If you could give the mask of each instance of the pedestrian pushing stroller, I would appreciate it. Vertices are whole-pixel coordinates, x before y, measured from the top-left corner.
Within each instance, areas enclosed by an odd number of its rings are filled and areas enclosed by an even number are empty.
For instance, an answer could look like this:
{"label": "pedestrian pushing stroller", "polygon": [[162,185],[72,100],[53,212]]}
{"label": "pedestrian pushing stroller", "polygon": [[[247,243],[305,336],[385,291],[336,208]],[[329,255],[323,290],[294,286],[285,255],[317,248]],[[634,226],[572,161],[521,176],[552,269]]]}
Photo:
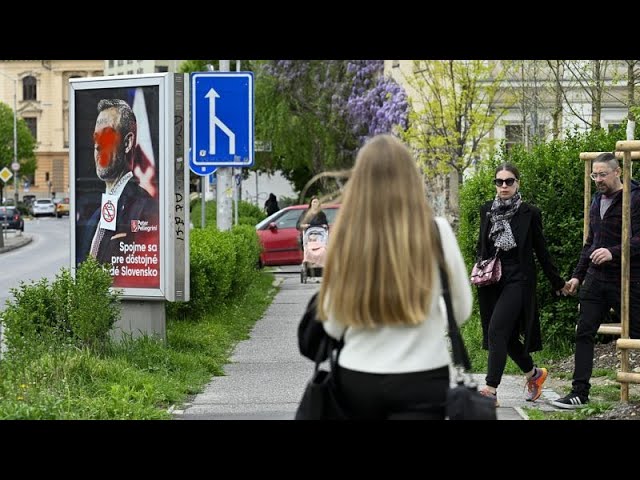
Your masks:
{"label": "pedestrian pushing stroller", "polygon": [[303,260],[300,273],[301,283],[306,283],[309,277],[317,278],[322,276],[322,270],[324,265],[328,240],[328,229],[320,226],[315,226],[307,228],[303,235]]}

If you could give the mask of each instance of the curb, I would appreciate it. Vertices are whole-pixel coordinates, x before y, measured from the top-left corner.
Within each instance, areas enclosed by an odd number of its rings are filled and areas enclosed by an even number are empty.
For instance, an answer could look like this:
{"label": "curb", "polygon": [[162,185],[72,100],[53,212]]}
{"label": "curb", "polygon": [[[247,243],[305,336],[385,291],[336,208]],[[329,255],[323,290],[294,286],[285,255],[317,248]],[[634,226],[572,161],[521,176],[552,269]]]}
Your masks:
{"label": "curb", "polygon": [[23,235],[20,240],[10,245],[7,245],[1,248],[0,249],[0,254],[14,250],[24,246],[28,244],[32,241],[32,237]]}

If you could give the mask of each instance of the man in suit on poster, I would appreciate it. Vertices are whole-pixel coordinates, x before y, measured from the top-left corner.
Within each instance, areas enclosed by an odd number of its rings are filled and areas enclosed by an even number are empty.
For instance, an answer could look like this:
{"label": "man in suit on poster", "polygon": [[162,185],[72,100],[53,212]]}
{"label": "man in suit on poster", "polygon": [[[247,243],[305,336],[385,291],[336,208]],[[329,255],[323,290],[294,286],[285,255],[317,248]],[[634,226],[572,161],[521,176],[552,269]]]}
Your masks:
{"label": "man in suit on poster", "polygon": [[91,256],[102,263],[112,263],[112,259],[131,252],[134,244],[158,247],[159,229],[159,214],[158,201],[142,188],[131,170],[133,156],[137,142],[137,125],[136,118],[131,108],[125,101],[118,99],[101,99],[98,104],[98,114],[93,134],[94,158],[97,176],[105,182],[105,191],[102,195],[101,205],[94,211],[87,224],[86,234],[78,241],[78,263]]}

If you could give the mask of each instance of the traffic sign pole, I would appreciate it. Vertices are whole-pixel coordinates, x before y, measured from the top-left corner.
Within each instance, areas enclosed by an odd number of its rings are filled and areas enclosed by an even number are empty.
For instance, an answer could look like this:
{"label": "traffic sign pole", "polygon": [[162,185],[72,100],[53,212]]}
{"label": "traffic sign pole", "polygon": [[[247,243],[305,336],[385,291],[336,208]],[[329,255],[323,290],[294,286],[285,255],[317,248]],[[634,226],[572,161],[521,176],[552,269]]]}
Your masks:
{"label": "traffic sign pole", "polygon": [[233,199],[236,192],[232,171],[237,167],[249,167],[253,166],[254,150],[254,105],[253,72],[230,72],[230,60],[220,60],[220,68],[218,72],[200,72],[192,74],[192,122],[191,126],[192,146],[190,158],[190,167],[193,172],[202,176],[211,174],[216,168],[217,228],[224,231],[231,229],[233,214]]}

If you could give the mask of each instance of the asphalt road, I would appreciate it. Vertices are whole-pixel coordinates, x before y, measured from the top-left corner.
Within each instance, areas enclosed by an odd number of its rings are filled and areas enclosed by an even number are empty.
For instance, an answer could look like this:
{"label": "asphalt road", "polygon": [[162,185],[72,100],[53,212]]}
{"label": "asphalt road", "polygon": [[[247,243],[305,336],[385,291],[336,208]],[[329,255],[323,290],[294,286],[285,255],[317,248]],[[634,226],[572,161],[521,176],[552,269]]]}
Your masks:
{"label": "asphalt road", "polygon": [[70,242],[69,217],[58,219],[54,217],[44,217],[25,222],[24,234],[32,236],[32,242],[23,247],[0,254],[0,309],[4,309],[5,301],[11,297],[10,288],[18,287],[21,281],[37,281],[44,277],[52,280],[62,267],[69,267],[70,255]]}

